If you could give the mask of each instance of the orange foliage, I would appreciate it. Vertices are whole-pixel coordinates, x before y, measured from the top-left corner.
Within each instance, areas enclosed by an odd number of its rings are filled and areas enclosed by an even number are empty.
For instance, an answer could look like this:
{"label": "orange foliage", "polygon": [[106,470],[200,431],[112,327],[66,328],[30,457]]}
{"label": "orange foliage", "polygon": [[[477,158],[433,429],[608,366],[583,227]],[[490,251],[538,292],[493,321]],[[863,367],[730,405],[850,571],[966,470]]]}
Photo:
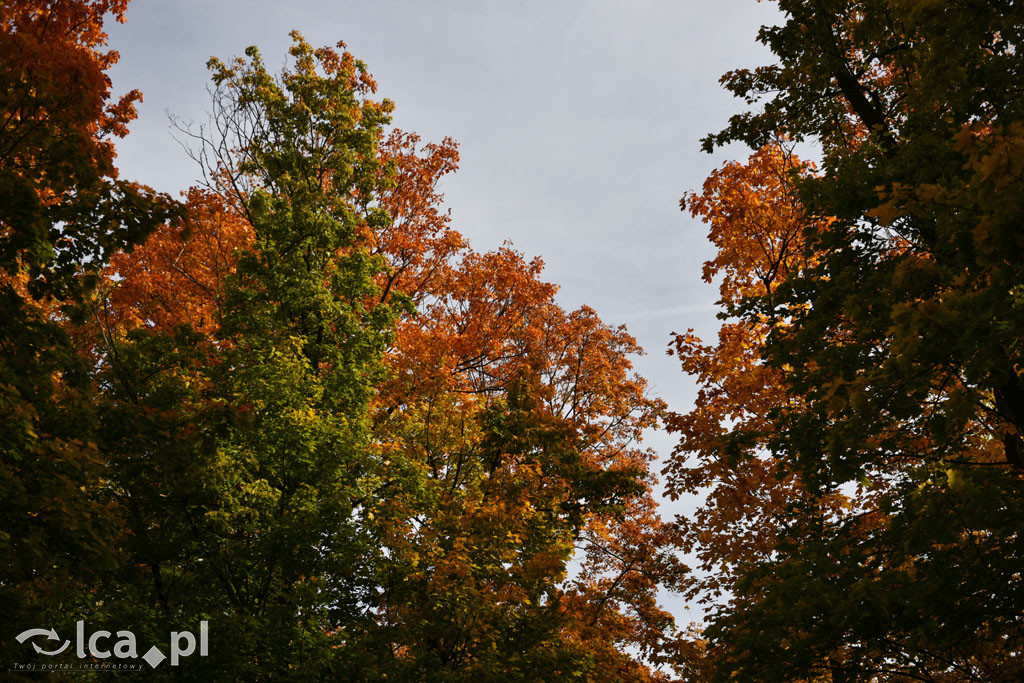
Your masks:
{"label": "orange foliage", "polygon": [[117,180],[114,138],[127,135],[127,124],[136,117],[135,104],[142,96],[134,90],[111,103],[111,81],[106,71],[119,59],[115,51],[100,51],[107,44],[102,21],[109,12],[122,22],[128,0],[61,0],[45,3],[28,0],[13,0],[0,4],[0,113],[0,263],[9,275],[20,269],[27,274],[26,287],[36,297],[49,295],[62,299],[94,284],[92,277],[76,281],[81,274],[103,265],[111,253],[144,237],[152,227],[173,213],[173,202],[136,184]]}
{"label": "orange foliage", "polygon": [[[710,604],[725,595],[744,565],[771,556],[779,523],[776,513],[803,494],[798,478],[778,472],[774,461],[766,455],[763,440],[740,443],[727,439],[728,432],[746,430],[763,433],[770,424],[769,411],[789,400],[783,371],[764,366],[759,351],[772,327],[786,326],[785,315],[753,325],[743,321],[722,323],[716,346],[706,345],[691,330],[676,336],[669,353],[679,356],[684,371],[696,378],[699,389],[693,410],[685,414],[671,414],[666,423],[681,439],[664,471],[670,496],[707,494],[694,515],[676,520],[684,550],[695,554],[707,575],[692,584],[688,596]],[[771,297],[775,288],[793,272],[810,265],[801,238],[807,217],[791,191],[791,175],[811,168],[778,144],[756,151],[745,164],[729,163],[709,176],[701,194],[688,193],[680,204],[709,225],[709,239],[719,248],[716,257],[704,265],[704,278],[708,283],[720,275],[721,303],[731,307],[746,297]],[[833,503],[844,504],[840,496]]]}
{"label": "orange foliage", "polygon": [[184,222],[162,225],[145,243],[129,253],[119,252],[112,257],[109,270],[109,304],[106,308],[108,326],[117,324],[122,330],[145,326],[169,332],[176,324],[184,323],[207,335],[215,335],[220,321],[222,284],[235,268],[238,250],[248,248],[253,238],[252,227],[226,206],[216,194],[194,188],[188,191],[186,203],[188,219]]}
{"label": "orange foliage", "polygon": [[[107,35],[103,29],[104,16],[111,13],[121,23],[129,0],[62,0],[46,3],[29,0],[10,0],[0,5],[0,64],[21,70],[10,82],[20,85],[1,94],[5,111],[11,111],[16,115],[4,123],[5,134],[18,129],[24,136],[17,146],[5,147],[1,152],[5,166],[10,154],[15,165],[24,171],[40,164],[58,164],[62,161],[57,154],[47,159],[32,158],[34,153],[41,150],[50,151],[51,144],[41,144],[40,135],[56,135],[64,144],[88,149],[91,160],[101,172],[112,172],[112,161],[115,155],[113,141],[102,139],[108,135],[123,137],[127,132],[126,124],[137,116],[133,104],[141,99],[141,93],[133,90],[114,103],[107,104],[111,83],[106,71],[118,61],[117,51],[97,51],[106,45]],[[32,97],[25,97],[21,89],[32,90]],[[12,106],[20,97],[22,106]]]}
{"label": "orange foliage", "polygon": [[420,136],[395,129],[381,144],[380,153],[382,159],[394,172],[393,184],[377,199],[388,212],[392,220],[375,238],[375,252],[385,258],[390,272],[382,284],[384,298],[394,291],[402,292],[417,302],[431,289],[434,280],[451,257],[467,245],[461,235],[450,228],[450,214],[439,209],[444,197],[437,190],[438,181],[457,168],[458,157],[457,144],[449,137],[439,144],[430,143],[418,148]]}
{"label": "orange foliage", "polygon": [[[554,301],[557,287],[541,280],[542,261],[527,261],[509,246],[484,254],[471,251],[442,208],[438,182],[457,167],[458,153],[454,141],[422,145],[417,135],[396,131],[379,144],[384,172],[393,174],[391,185],[374,200],[390,214],[390,223],[373,233],[370,247],[388,266],[378,279],[381,301],[412,303],[400,320],[388,360],[392,373],[375,400],[375,436],[393,482],[424,476],[424,484],[404,492],[396,484],[371,507],[392,554],[422,568],[407,577],[421,588],[411,595],[405,583],[384,594],[382,619],[392,626],[432,617],[428,595],[474,605],[475,631],[464,623],[466,638],[483,638],[517,610],[532,609],[528,587],[568,581],[563,565],[576,546],[583,569],[560,592],[556,622],[573,625],[562,636],[596,652],[603,646],[610,665],[632,671],[629,680],[651,680],[646,670],[615,650],[613,642],[631,642],[656,661],[673,621],[657,604],[658,584],[675,585],[682,573],[670,551],[671,533],[657,516],[648,469],[653,456],[636,445],[644,429],[655,426],[664,405],[647,396],[646,381],[632,373],[628,356],[641,350],[625,329],[606,326],[589,307],[567,313]],[[219,291],[240,250],[252,247],[252,228],[215,195],[195,189],[188,194],[189,222],[164,227],[138,250],[115,257],[107,277],[106,328],[114,331],[144,326],[166,331],[181,322],[214,336],[219,322]],[[642,481],[623,509],[582,517],[579,537],[559,536],[546,520],[553,502],[565,507],[575,474],[542,469],[531,450],[517,456],[512,445],[490,444],[481,423],[486,411],[526,390],[538,440],[552,445],[568,438],[587,472],[617,471]],[[487,472],[466,455],[499,448],[501,465]],[[538,553],[526,539],[537,534],[554,545]],[[502,559],[490,565],[478,556],[484,548]],[[481,563],[492,568],[475,581]]]}

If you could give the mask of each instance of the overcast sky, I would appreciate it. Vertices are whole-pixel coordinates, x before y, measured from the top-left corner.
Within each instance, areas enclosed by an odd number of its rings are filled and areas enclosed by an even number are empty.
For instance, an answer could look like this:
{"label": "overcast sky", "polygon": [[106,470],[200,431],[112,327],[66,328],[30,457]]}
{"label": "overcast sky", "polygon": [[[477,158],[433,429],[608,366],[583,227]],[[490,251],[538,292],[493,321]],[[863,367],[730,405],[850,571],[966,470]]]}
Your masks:
{"label": "overcast sky", "polygon": [[[729,116],[743,108],[717,82],[728,69],[769,63],[772,56],[755,40],[758,28],[777,19],[775,4],[747,0],[463,1],[381,0],[246,0],[133,0],[126,25],[110,24],[110,43],[122,56],[112,73],[116,94],[137,87],[145,95],[138,119],[118,148],[121,175],[175,194],[195,183],[199,170],[171,136],[167,114],[201,123],[208,108],[206,61],[211,55],[229,59],[255,43],[269,66],[283,64],[291,29],[298,29],[314,47],[344,40],[352,53],[366,63],[379,84],[378,94],[397,103],[394,124],[429,141],[451,136],[460,142],[461,169],[441,185],[456,226],[480,252],[509,241],[528,257],[543,257],[546,280],[560,285],[559,302],[568,309],[589,304],[609,324],[625,324],[648,352],[635,365],[675,411],[689,409],[694,385],[664,353],[672,332],[694,327],[705,339],[714,337],[716,289],[701,282],[700,266],[712,254],[704,226],[678,211],[678,199],[686,189],[698,189],[709,172],[729,158],[746,158],[747,150],[733,146],[710,156],[699,151],[699,138],[724,126]],[[648,444],[665,456],[675,441],[666,434],[652,434]],[[665,504],[666,513],[681,506]]]}

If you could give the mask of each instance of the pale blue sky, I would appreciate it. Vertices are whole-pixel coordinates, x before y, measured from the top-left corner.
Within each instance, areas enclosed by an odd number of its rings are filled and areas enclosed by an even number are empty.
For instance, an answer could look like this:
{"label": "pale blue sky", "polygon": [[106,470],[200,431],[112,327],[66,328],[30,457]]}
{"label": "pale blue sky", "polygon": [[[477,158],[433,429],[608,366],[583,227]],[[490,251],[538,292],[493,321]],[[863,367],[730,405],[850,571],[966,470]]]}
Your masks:
{"label": "pale blue sky", "polygon": [[[590,304],[608,324],[624,323],[649,353],[635,365],[674,410],[687,410],[694,387],[665,353],[671,332],[693,327],[705,338],[714,337],[716,289],[700,282],[700,266],[712,253],[704,227],[679,211],[678,200],[685,190],[699,188],[710,170],[730,158],[746,158],[747,150],[734,146],[710,156],[699,151],[699,138],[722,127],[743,106],[720,88],[718,78],[729,69],[768,63],[772,57],[755,39],[759,26],[776,20],[775,4],[753,0],[460,1],[371,0],[345,1],[133,0],[126,25],[111,25],[111,46],[122,54],[113,74],[116,93],[139,87],[145,98],[130,136],[118,145],[121,174],[174,194],[194,183],[199,170],[172,138],[166,111],[184,120],[204,121],[208,105],[206,59],[239,55],[247,45],[259,45],[269,66],[283,62],[290,29],[299,29],[314,46],[346,41],[350,51],[366,62],[379,84],[379,94],[396,102],[395,125],[434,141],[450,135],[460,142],[461,168],[442,185],[457,228],[481,251],[510,241],[529,257],[540,255],[547,264],[545,279],[561,286],[559,302],[568,309]],[[653,433],[647,443],[665,456],[675,440]]]}

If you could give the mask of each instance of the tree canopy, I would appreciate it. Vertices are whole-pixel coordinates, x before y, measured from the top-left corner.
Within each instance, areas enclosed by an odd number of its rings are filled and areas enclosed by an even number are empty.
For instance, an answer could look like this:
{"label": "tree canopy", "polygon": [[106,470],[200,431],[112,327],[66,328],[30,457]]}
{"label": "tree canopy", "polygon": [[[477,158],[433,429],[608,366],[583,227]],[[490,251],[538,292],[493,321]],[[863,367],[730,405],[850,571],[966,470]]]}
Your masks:
{"label": "tree canopy", "polygon": [[[124,19],[127,0],[12,0],[0,5],[0,609],[0,665],[101,661],[95,651],[53,655],[15,640],[30,628],[132,630],[141,645],[169,652],[174,633],[208,624],[213,653],[149,668],[158,680],[583,681],[1013,682],[1023,679],[1024,303],[1022,38],[1024,10],[1008,0],[778,0],[782,22],[759,33],[775,62],[726,74],[721,82],[749,107],[702,141],[706,150],[743,141],[750,157],[721,165],[680,206],[705,224],[715,252],[701,274],[721,295],[717,340],[675,333],[669,348],[699,387],[692,407],[671,411],[633,369],[638,340],[588,307],[563,307],[539,257],[529,258],[509,244],[479,252],[455,228],[440,187],[459,164],[459,144],[397,129],[369,69],[344,46],[314,48],[296,31],[281,71],[270,71],[256,46],[231,59],[210,58],[210,124],[178,130],[203,177],[177,200],[120,177],[114,161],[141,93],[113,96],[104,21]],[[668,523],[659,516],[655,454],[642,443],[645,432],[662,426],[680,439],[660,465],[668,495],[700,502]],[[672,590],[704,611],[705,619],[682,632],[662,602]]]}
{"label": "tree canopy", "polygon": [[[705,587],[729,593],[704,632],[714,680],[876,680],[1007,681],[1020,679],[1021,549],[1017,529],[1022,518],[1020,309],[1021,249],[1015,152],[1020,138],[1020,7],[1002,2],[781,2],[785,23],[762,29],[760,38],[778,58],[775,65],[725,74],[724,85],[758,109],[733,117],[727,129],[704,139],[707,147],[739,139],[758,150],[746,166],[729,165],[710,178],[701,195],[689,195],[683,202],[710,223],[719,254],[709,272],[724,269],[722,312],[729,317],[717,347],[705,347],[686,334],[675,341],[684,365],[705,387],[694,411],[670,419],[683,438],[668,472],[679,492],[711,487],[704,511],[682,523],[684,536],[701,545],[706,566],[722,560],[728,567]],[[763,165],[801,142],[820,148],[820,169],[789,161],[765,180]]]}
{"label": "tree canopy", "polygon": [[[555,302],[557,287],[540,279],[544,263],[506,247],[477,253],[451,225],[437,184],[459,164],[456,142],[429,143],[390,126],[391,101],[379,98],[367,67],[343,48],[313,48],[296,31],[285,69],[271,74],[256,47],[229,62],[211,58],[211,125],[181,132],[205,179],[176,202],[117,180],[107,130],[123,136],[137,92],[97,114],[110,89],[102,71],[115,57],[93,52],[92,77],[75,81],[92,116],[74,140],[93,169],[88,189],[74,168],[61,188],[38,190],[37,213],[61,207],[35,245],[12,247],[7,292],[26,319],[5,326],[5,335],[35,335],[36,359],[4,358],[6,373],[27,362],[41,375],[54,372],[39,359],[58,354],[61,376],[45,396],[81,434],[45,431],[31,403],[10,389],[10,412],[26,426],[5,452],[5,541],[11,544],[1,581],[11,636],[39,620],[39,605],[62,633],[84,616],[92,628],[125,629],[167,653],[171,632],[207,622],[218,653],[153,669],[153,676],[202,680],[658,680],[674,646],[674,620],[659,604],[658,590],[676,585],[683,573],[653,497],[652,453],[640,446],[641,432],[658,424],[664,409],[630,365],[640,348],[624,328],[606,325],[590,307],[567,311]],[[27,41],[36,25],[78,25],[82,50],[100,47],[104,15],[122,16],[125,3],[60,3],[39,11],[15,4],[5,22],[7,41]],[[23,154],[49,155],[48,146],[66,145],[61,118],[41,114]],[[15,246],[35,224],[21,214],[3,214],[4,238]],[[31,84],[29,52],[15,50],[4,68]],[[131,204],[126,217],[86,195],[102,191]],[[36,518],[56,527],[51,540],[19,525]],[[5,633],[5,662],[31,660]],[[38,497],[38,507],[9,493],[16,485]],[[55,554],[68,559],[48,573],[37,567]],[[35,183],[30,172],[11,167],[20,184]],[[68,491],[39,488],[52,478]],[[45,342],[30,325],[50,331]]]}

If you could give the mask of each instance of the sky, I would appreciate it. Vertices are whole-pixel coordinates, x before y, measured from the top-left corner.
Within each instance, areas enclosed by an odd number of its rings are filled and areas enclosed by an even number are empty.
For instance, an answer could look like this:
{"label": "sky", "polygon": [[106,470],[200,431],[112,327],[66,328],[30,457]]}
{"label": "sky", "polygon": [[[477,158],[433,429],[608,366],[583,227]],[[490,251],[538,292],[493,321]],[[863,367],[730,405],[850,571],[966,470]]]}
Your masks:
{"label": "sky", "polygon": [[[717,83],[725,71],[773,62],[771,54],[755,40],[760,25],[778,23],[775,4],[753,0],[434,0],[245,0],[133,0],[124,25],[110,24],[110,45],[122,57],[111,73],[116,95],[137,87],[144,98],[129,136],[117,144],[121,175],[175,195],[197,182],[200,170],[174,139],[168,115],[202,124],[209,108],[207,59],[239,56],[249,44],[259,46],[268,66],[283,65],[291,29],[298,29],[314,47],[344,41],[351,52],[366,63],[379,85],[378,95],[395,101],[394,125],[436,142],[449,135],[460,143],[460,169],[441,184],[455,226],[479,252],[509,243],[528,257],[540,256],[546,264],[544,279],[560,286],[558,302],[569,310],[588,304],[607,324],[624,324],[647,351],[634,365],[673,410],[684,413],[693,405],[694,384],[665,353],[672,332],[693,328],[707,340],[715,337],[717,288],[701,282],[701,264],[714,255],[704,226],[679,210],[678,200],[686,190],[698,190],[709,172],[729,159],[745,159],[750,151],[735,145],[709,155],[700,151],[700,138],[725,126],[729,116],[744,108]],[[665,458],[676,440],[666,433],[651,433],[645,443]],[[663,501],[663,515],[685,512],[686,502]]]}

